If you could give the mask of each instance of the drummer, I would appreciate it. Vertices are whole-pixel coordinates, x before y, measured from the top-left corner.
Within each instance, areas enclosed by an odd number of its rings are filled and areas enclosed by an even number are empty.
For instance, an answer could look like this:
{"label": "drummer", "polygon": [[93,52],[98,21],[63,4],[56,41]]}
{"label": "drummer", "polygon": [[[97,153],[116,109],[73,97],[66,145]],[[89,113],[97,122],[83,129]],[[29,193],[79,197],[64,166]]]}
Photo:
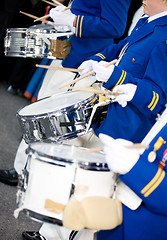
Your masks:
{"label": "drummer", "polygon": [[[79,68],[84,69],[85,73],[93,70],[96,74],[96,79],[102,82],[104,88],[121,94],[113,98],[113,102],[108,107],[107,116],[104,121],[93,126],[96,135],[103,133],[116,138],[120,137],[135,142],[140,142],[144,137],[156,121],[157,114],[159,114],[164,110],[167,99],[167,84],[166,80],[167,68],[166,70],[167,58],[166,54],[167,46],[167,36],[166,32],[167,26],[167,0],[144,0],[143,3],[144,11],[145,15],[141,17],[130,36],[121,41],[117,44],[112,45],[101,52],[91,57],[87,61],[83,62]],[[106,63],[112,61],[113,59],[117,59],[117,63],[108,67],[105,67]]]}
{"label": "drummer", "polygon": [[[73,34],[71,37],[70,35],[71,48],[70,52],[63,61],[58,59],[54,60],[51,64],[52,66],[72,68],[78,68],[81,63],[87,58],[93,54],[104,49],[106,47],[110,45],[114,42],[114,39],[120,38],[123,34],[125,30],[126,26],[128,10],[131,2],[131,0],[127,0],[121,1],[122,0],[114,1],[113,0],[107,1],[108,0],[102,1],[76,0],[72,2],[70,10],[63,11],[66,7],[60,6],[51,9],[49,13],[55,24],[55,28],[60,25],[61,26],[69,26]],[[55,94],[59,92],[66,91],[67,88],[59,90],[59,86],[73,79],[76,75],[76,74],[68,72],[68,74],[61,71],[48,70],[45,77],[41,88],[38,95],[38,99]],[[81,84],[85,85],[84,82]]]}
{"label": "drummer", "polygon": [[[69,19],[69,17],[74,19],[74,25],[75,25],[77,17],[78,19],[83,16],[82,24],[79,24],[78,27],[83,27],[80,30],[82,33],[83,40],[80,36],[72,35],[72,45],[75,41],[75,43],[71,50],[70,54],[67,59],[63,60],[63,65],[65,64],[66,67],[77,67],[85,58],[90,56],[94,51],[94,53],[102,49],[106,46],[113,42],[113,38],[117,38],[121,36],[125,30],[126,24],[127,14],[128,10],[131,0],[118,1],[110,0],[112,2],[108,5],[108,0],[103,1],[103,4],[101,4],[95,0],[94,1],[84,0],[76,0],[72,3],[71,10],[60,12],[53,8],[53,13],[54,17],[58,19],[62,19],[63,14],[67,14],[67,18]],[[55,71],[53,78],[49,75],[47,80],[47,73],[44,80],[44,84],[43,84],[39,93],[39,99],[52,94],[56,93],[58,87],[56,81],[59,79],[63,80],[63,73],[59,71]],[[26,159],[25,150],[27,147],[23,139],[20,145],[17,152],[15,162],[17,162],[17,170],[19,174],[24,166],[24,159]],[[9,184],[17,184],[17,172],[13,171],[6,171],[0,170],[0,179]],[[75,51],[75,57],[70,57],[73,58],[69,61],[70,56],[74,56],[73,54]],[[67,64],[66,62],[73,63],[73,66]],[[82,52],[84,52],[84,57],[82,57]],[[76,75],[72,74],[72,78]],[[95,26],[98,31],[95,31]],[[101,18],[101,13],[102,15],[103,18]],[[90,24],[87,22],[90,21]],[[69,22],[66,23],[69,25]],[[76,27],[74,27],[75,31]],[[99,42],[99,44],[96,43]]]}
{"label": "drummer", "polygon": [[[71,10],[66,11],[62,11],[59,7],[52,10],[50,14],[53,18],[55,20],[55,24],[61,24],[66,25],[71,27],[74,34],[70,39],[72,47],[69,56],[62,63],[63,67],[78,67],[86,58],[95,53],[103,49],[113,43],[113,39],[121,37],[124,32],[126,25],[127,15],[131,0],[116,0],[118,1],[112,0],[99,1],[93,0],[94,1],[84,0],[75,0],[71,6]],[[0,170],[0,180],[9,184],[17,184],[18,178],[18,172],[20,175],[25,164],[26,159],[25,150],[27,147],[23,139],[20,145],[17,152],[14,166],[17,171],[13,170]],[[65,79],[63,73],[55,72],[53,76],[46,74],[43,84],[39,93],[39,99],[40,99],[53,94],[57,91],[58,88],[56,80],[60,78],[62,82]],[[54,64],[60,66],[62,61],[55,59]],[[70,77],[74,78],[75,74],[70,74],[67,78],[68,82],[70,79]]]}
{"label": "drummer", "polygon": [[[165,107],[167,99],[167,95],[166,91],[167,87],[166,79],[167,71],[166,67],[167,63],[166,50],[167,52],[167,0],[144,0],[143,3],[144,11],[145,15],[140,19],[129,37],[117,44],[112,45],[101,52],[91,57],[86,61],[81,64],[80,68],[85,70],[84,72],[93,70],[96,74],[97,80],[102,81],[104,89],[105,88],[121,94],[114,98],[112,103],[109,105],[106,119],[101,123],[94,125],[94,130],[97,137],[101,132],[115,138],[122,138],[136,143],[142,141],[142,140],[154,124],[156,120],[157,114],[161,114]],[[97,234],[97,239],[110,239],[110,235],[101,233]],[[105,67],[106,62],[112,61],[114,59],[118,59],[116,65],[108,67]],[[112,239],[118,239],[118,236],[114,236],[115,229],[111,233]],[[128,208],[130,208],[128,204],[129,197],[125,200],[124,205]],[[126,236],[121,236],[120,239],[130,239],[130,235]],[[147,234],[145,239],[150,240],[153,238]],[[131,198],[134,193],[129,193]],[[164,225],[162,224],[162,229],[164,232]],[[164,233],[163,238],[165,239],[166,235]],[[139,233],[140,238],[134,238],[137,239],[142,239]],[[90,236],[89,240],[94,238]]]}
{"label": "drummer", "polygon": [[[120,179],[142,199],[141,204],[134,210],[131,209],[122,204],[123,210],[123,224],[112,230],[101,231],[97,233],[97,240],[104,240],[108,239],[117,240],[129,240],[133,239],[138,240],[152,240],[157,239],[166,240],[167,232],[167,204],[166,206],[167,198],[167,194],[166,190],[167,186],[166,168],[167,154],[167,124],[158,133],[153,136],[148,136],[154,139],[149,143],[149,147],[141,156],[139,153],[139,149],[129,149],[125,147],[133,143],[124,139],[114,139],[104,134],[100,134],[100,138],[104,144],[104,151],[106,155],[106,160],[111,170],[112,171],[120,174]],[[154,144],[158,144],[158,149],[156,153],[156,157],[153,162],[149,159],[150,154],[154,148]],[[162,143],[158,142],[160,138],[164,142]]]}

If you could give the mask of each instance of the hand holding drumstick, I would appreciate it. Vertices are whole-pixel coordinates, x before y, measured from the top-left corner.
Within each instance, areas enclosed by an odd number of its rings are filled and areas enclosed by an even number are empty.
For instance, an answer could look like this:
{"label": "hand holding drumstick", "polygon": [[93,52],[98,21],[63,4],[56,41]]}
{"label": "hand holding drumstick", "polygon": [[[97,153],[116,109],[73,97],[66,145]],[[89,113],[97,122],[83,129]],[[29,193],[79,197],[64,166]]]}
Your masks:
{"label": "hand holding drumstick", "polygon": [[[76,78],[76,79],[72,81],[67,84],[64,85],[59,88],[60,89],[71,85],[72,84],[73,84],[85,78],[94,74],[96,73],[93,71],[91,71],[83,75],[78,78]],[[117,61],[117,59],[114,60],[110,62],[106,63],[105,67],[107,68],[108,67],[111,65],[114,65]],[[82,68],[82,63],[80,67]]]}

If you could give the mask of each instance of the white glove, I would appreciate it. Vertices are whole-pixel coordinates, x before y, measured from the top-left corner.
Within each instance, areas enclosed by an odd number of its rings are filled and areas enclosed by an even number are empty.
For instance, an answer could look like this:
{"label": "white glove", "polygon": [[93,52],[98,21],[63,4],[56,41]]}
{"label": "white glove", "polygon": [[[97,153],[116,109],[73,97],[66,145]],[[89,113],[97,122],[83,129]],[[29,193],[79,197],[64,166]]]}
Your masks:
{"label": "white glove", "polygon": [[73,13],[69,10],[65,10],[66,7],[64,6],[58,6],[56,7],[51,9],[49,13],[50,16],[53,20],[56,26],[57,25],[62,25],[71,26],[69,27],[73,28],[73,23],[76,16],[77,15],[71,14]]}
{"label": "white glove", "polygon": [[122,139],[116,139],[116,140],[109,136],[104,134],[100,134],[99,137],[102,142],[104,145],[103,149],[105,153],[106,157],[106,160],[111,171],[116,172],[114,173],[124,174],[128,173],[133,167],[135,165],[139,158],[139,151],[136,149],[134,148],[132,149],[125,147],[134,144],[130,141]]}
{"label": "white glove", "polygon": [[96,79],[99,81],[103,82],[107,82],[110,77],[112,74],[115,66],[113,65],[106,67],[104,66],[109,62],[103,61],[99,61],[101,62],[94,62],[93,65],[93,69],[96,74]]}
{"label": "white glove", "polygon": [[79,69],[83,69],[82,73],[81,71],[80,74],[81,76],[93,70],[93,66],[92,68],[93,62],[97,62],[93,60],[86,60],[88,61],[84,61],[78,68]]}
{"label": "white glove", "polygon": [[131,83],[127,84],[118,85],[114,88],[112,92],[123,93],[121,94],[117,96],[116,96],[114,100],[118,102],[122,107],[125,107],[126,106],[128,101],[131,101],[134,96],[135,92],[136,92],[137,86],[134,84],[129,84]]}

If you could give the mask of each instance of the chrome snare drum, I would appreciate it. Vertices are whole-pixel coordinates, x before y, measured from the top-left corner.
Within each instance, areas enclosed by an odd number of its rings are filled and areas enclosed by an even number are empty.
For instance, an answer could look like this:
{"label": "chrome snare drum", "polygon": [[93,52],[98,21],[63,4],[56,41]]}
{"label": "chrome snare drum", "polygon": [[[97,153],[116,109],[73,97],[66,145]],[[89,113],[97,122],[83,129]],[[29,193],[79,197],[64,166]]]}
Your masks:
{"label": "chrome snare drum", "polygon": [[110,198],[113,192],[114,178],[114,174],[109,170],[105,160],[104,154],[99,152],[97,153],[84,153],[83,148],[55,143],[31,143],[28,149],[28,158],[26,167],[22,179],[20,178],[19,186],[17,195],[18,197],[19,208],[15,212],[15,217],[17,217],[20,211],[24,212],[30,217],[38,221],[47,222],[62,225],[64,209],[72,196],[79,200],[94,196],[105,197]]}
{"label": "chrome snare drum", "polygon": [[4,52],[5,56],[22,57],[26,57],[26,50],[27,32],[26,34],[27,30],[26,28],[8,28],[6,32],[6,36],[4,40],[4,46],[5,50]]}
{"label": "chrome snare drum", "polygon": [[[4,52],[6,56],[26,57],[39,58],[46,58],[51,59],[60,58],[64,58],[67,56],[65,55],[61,56],[59,53],[59,55],[54,54],[56,50],[57,52],[55,45],[54,47],[55,49],[53,51],[53,42],[57,40],[59,37],[59,41],[65,38],[69,40],[69,36],[73,34],[72,32],[67,29],[63,30],[63,29],[56,30],[52,25],[46,24],[39,24],[26,29],[16,28],[11,28],[7,29],[6,36],[4,42],[5,51]],[[69,53],[69,49],[66,51]],[[69,44],[66,48],[68,47],[69,48]],[[66,43],[68,42],[67,40]]]}
{"label": "chrome snare drum", "polygon": [[23,132],[23,137],[27,143],[39,141],[52,141],[59,142],[67,140],[75,137],[80,136],[85,132],[92,110],[93,106],[98,100],[98,96],[89,92],[85,93],[76,91],[71,91],[57,94],[47,98],[40,100],[25,107],[17,112],[17,116],[21,125]]}

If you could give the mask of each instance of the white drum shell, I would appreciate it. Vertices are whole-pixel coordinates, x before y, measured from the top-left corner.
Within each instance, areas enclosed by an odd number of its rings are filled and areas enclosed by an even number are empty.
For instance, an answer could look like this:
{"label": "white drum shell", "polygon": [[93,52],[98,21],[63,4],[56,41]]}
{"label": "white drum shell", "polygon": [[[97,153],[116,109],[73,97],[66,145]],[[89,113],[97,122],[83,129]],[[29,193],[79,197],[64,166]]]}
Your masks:
{"label": "white drum shell", "polygon": [[28,215],[38,221],[48,222],[62,225],[63,213],[55,213],[44,208],[46,198],[61,204],[66,205],[72,195],[76,197],[76,199],[81,200],[90,196],[96,196],[111,197],[114,186],[114,175],[108,168],[104,160],[104,153],[81,153],[82,148],[72,146],[44,143],[34,143],[30,145],[29,152],[29,161],[27,167],[27,171],[29,172],[28,185],[24,184],[24,191],[22,191],[22,197],[20,200],[20,205],[26,213]]}

